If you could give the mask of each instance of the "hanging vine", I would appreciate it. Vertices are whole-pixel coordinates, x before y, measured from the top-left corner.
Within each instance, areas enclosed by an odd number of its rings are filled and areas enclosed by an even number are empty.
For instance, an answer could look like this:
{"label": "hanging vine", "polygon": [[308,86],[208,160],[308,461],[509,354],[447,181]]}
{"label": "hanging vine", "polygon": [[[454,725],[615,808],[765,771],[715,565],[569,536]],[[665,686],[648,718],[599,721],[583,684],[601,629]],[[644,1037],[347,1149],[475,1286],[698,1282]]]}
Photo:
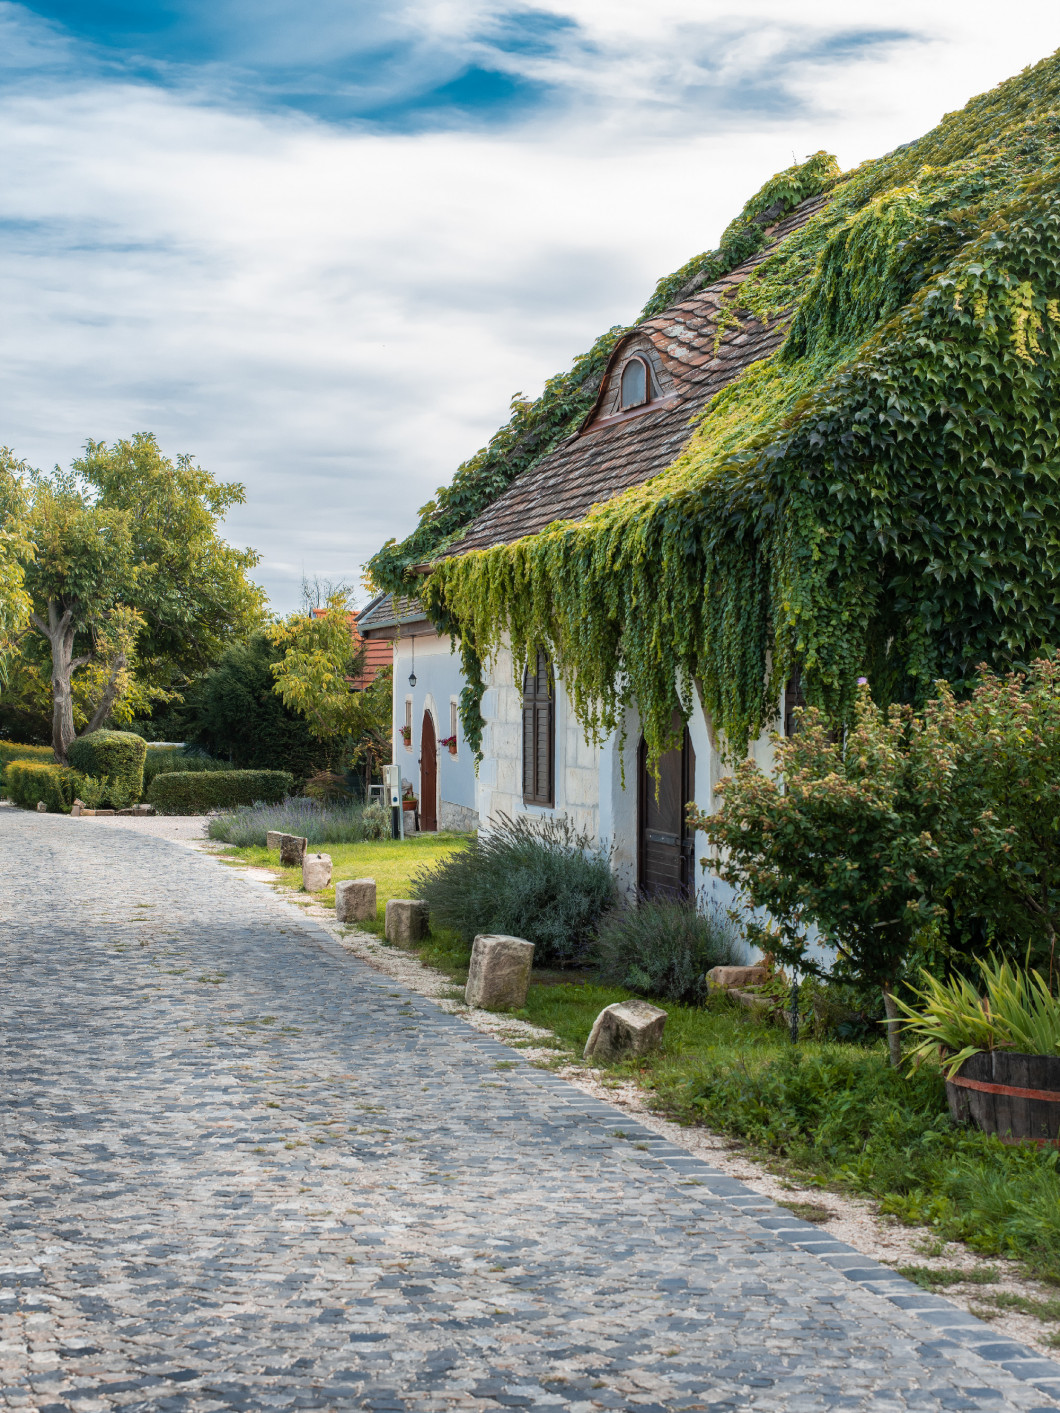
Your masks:
{"label": "hanging vine", "polygon": [[553,655],[582,722],[598,737],[616,727],[627,704],[635,700],[654,756],[670,745],[672,710],[690,711],[694,684],[736,754],[770,721],[783,683],[798,664],[809,700],[841,719],[849,713],[858,676],[867,675],[878,698],[918,700],[939,675],[961,685],[983,660],[998,668],[1024,663],[1044,645],[1060,644],[1060,440],[1056,415],[1060,375],[1060,61],[1055,55],[948,116],[924,138],[842,177],[823,210],[771,252],[740,291],[747,310],[790,319],[788,337],[772,357],[755,364],[707,405],[682,454],[667,471],[590,512],[510,545],[440,559],[422,591],[428,613],[455,626],[471,659],[486,662],[508,633],[518,662],[543,646]]}

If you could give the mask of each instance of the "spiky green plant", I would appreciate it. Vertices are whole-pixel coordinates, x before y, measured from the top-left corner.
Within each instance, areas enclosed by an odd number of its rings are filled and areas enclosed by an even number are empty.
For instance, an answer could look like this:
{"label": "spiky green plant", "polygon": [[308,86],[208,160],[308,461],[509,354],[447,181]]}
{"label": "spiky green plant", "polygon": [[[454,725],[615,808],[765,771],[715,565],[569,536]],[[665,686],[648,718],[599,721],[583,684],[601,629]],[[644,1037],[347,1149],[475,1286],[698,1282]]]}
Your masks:
{"label": "spiky green plant", "polygon": [[920,1004],[915,1006],[897,998],[906,1032],[920,1040],[909,1056],[914,1061],[940,1048],[945,1054],[944,1066],[947,1078],[951,1078],[968,1058],[982,1051],[1004,1050],[1033,1055],[1060,1055],[1060,998],[1053,995],[1039,972],[1017,968],[995,958],[977,959],[986,993],[982,995],[968,978],[955,974],[943,982],[922,970],[923,988],[914,992]]}

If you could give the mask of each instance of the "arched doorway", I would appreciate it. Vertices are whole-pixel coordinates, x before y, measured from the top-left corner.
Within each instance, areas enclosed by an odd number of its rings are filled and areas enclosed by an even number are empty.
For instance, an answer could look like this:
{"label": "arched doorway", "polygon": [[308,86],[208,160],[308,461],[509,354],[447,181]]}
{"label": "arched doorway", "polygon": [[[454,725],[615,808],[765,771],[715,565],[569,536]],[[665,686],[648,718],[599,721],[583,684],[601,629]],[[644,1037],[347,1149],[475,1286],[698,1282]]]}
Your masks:
{"label": "arched doorway", "polygon": [[429,712],[424,712],[421,731],[420,779],[420,797],[419,804],[420,830],[426,832],[437,832],[437,740],[433,718]]}
{"label": "arched doorway", "polygon": [[687,896],[694,891],[694,835],[687,822],[686,807],[695,798],[695,757],[687,729],[675,713],[674,728],[683,732],[682,746],[666,753],[660,760],[658,782],[648,769],[646,744],[641,737],[638,755],[639,846],[638,851],[638,882],[640,890],[645,896]]}

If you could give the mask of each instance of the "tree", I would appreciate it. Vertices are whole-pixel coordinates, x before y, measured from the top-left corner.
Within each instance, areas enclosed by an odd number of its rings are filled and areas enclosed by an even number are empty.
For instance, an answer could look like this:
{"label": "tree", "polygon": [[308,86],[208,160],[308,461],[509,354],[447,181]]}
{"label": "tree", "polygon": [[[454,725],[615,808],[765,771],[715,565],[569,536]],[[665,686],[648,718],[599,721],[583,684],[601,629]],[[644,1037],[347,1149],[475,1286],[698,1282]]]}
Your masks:
{"label": "tree", "polygon": [[283,655],[262,629],[255,631],[246,642],[228,646],[218,663],[186,691],[183,703],[171,709],[169,714],[178,737],[240,768],[272,768],[289,770],[297,779],[304,779],[326,766],[328,753],[324,745],[310,734],[305,717],[285,706],[275,691],[275,680],[271,668]]}
{"label": "tree", "polygon": [[47,641],[50,657],[53,749],[62,762],[81,718],[85,732],[97,729],[110,714],[126,721],[158,700],[172,700],[191,676],[217,661],[226,645],[250,632],[263,618],[263,593],[246,575],[258,558],[252,550],[237,550],[223,542],[217,527],[227,508],[245,499],[242,485],[218,482],[187,455],[173,461],[163,455],[153,435],[144,433],[111,446],[91,441],[69,471],[45,474],[20,467],[27,504],[27,538],[32,548],[23,561],[26,587],[32,600],[30,628]]}
{"label": "tree", "polygon": [[270,629],[270,640],[283,651],[283,658],[271,667],[276,680],[275,690],[286,706],[303,714],[311,734],[331,746],[332,766],[340,753],[350,761],[365,760],[369,781],[375,763],[390,756],[391,673],[380,673],[366,689],[354,690],[353,681],[364,667],[364,646],[356,646],[351,628],[352,613],[347,596],[341,592],[330,596],[324,609],[315,615],[295,614]]}
{"label": "tree", "polygon": [[31,600],[25,588],[24,562],[32,556],[32,548],[24,535],[25,496],[21,486],[21,466],[7,447],[0,447],[0,687],[7,686],[9,661],[27,623],[31,607]]}
{"label": "tree", "polygon": [[717,850],[716,871],[769,917],[748,920],[748,935],[759,945],[805,973],[824,973],[808,952],[808,930],[817,927],[820,941],[837,953],[838,970],[882,988],[892,1064],[900,1061],[898,1015],[893,989],[919,933],[946,917],[947,899],[1008,851],[1012,838],[992,812],[986,795],[968,790],[957,703],[944,682],[922,713],[897,704],[882,712],[864,684],[859,690],[853,727],[839,739],[822,713],[813,709],[803,713],[793,738],[774,737],[776,769],[772,779],[747,760],[719,787],[723,803],[714,815],[695,814],[693,821]]}

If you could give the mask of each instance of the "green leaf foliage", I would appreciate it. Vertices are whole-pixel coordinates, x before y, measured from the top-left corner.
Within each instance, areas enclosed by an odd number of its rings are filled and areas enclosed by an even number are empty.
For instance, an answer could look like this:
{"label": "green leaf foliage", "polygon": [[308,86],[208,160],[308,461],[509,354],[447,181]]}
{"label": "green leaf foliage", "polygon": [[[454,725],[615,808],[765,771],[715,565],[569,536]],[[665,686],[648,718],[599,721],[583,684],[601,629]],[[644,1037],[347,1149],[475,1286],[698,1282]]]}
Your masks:
{"label": "green leaf foliage", "polygon": [[143,791],[146,742],[139,736],[128,732],[103,730],[90,733],[72,742],[68,753],[69,763],[76,770],[87,776],[107,779],[108,785],[106,794],[108,805],[114,808],[124,808],[140,798]]}
{"label": "green leaf foliage", "polygon": [[11,761],[5,768],[4,779],[6,793],[16,806],[34,810],[39,802],[44,802],[49,812],[68,813],[76,796],[80,775],[70,768],[53,763],[26,759]]}
{"label": "green leaf foliage", "polygon": [[328,764],[330,745],[314,738],[305,717],[286,706],[276,692],[272,666],[283,658],[283,650],[272,644],[264,630],[253,633],[246,642],[230,645],[215,668],[205,674],[187,693],[184,706],[175,714],[174,729],[178,729],[188,743],[239,768],[275,768],[289,771],[298,779],[306,779]]}
{"label": "green leaf foliage", "polygon": [[293,786],[293,777],[289,772],[273,770],[220,771],[164,773],[155,777],[148,790],[147,798],[160,813],[170,815],[188,815],[203,814],[213,809],[227,809],[259,803],[277,804],[286,798]]}
{"label": "green leaf foliage", "polygon": [[557,662],[577,714],[597,738],[618,727],[626,705],[636,702],[653,758],[672,744],[672,711],[691,712],[694,687],[735,756],[774,718],[783,683],[799,668],[808,700],[837,721],[851,718],[858,676],[866,675],[878,700],[922,701],[940,676],[962,691],[981,661],[1001,669],[1026,663],[1044,644],[1060,643],[1060,599],[1054,587],[1060,536],[1060,438],[1056,416],[1060,345],[1060,60],[1054,55],[948,116],[925,137],[839,178],[822,208],[755,267],[725,318],[738,325],[744,312],[790,321],[786,339],[772,356],[753,365],[709,403],[676,463],[662,474],[594,509],[579,523],[560,523],[513,544],[441,559],[421,594],[432,619],[458,630],[465,655],[484,663],[510,633],[517,662],[544,646]]}

